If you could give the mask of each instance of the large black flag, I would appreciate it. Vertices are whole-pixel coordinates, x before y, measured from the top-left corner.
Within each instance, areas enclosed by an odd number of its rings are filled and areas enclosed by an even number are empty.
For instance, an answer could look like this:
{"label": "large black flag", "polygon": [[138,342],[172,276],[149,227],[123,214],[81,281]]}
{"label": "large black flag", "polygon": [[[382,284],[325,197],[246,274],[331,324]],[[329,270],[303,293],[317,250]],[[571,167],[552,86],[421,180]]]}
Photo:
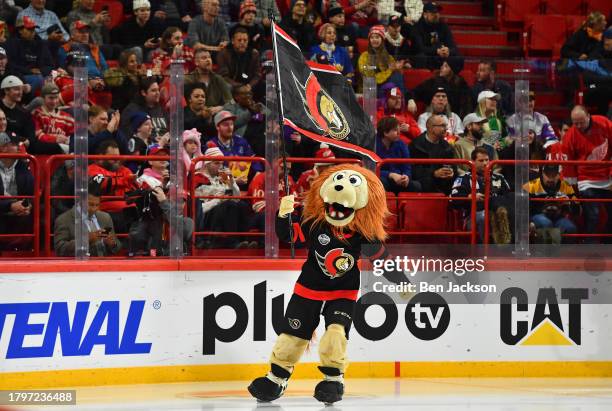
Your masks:
{"label": "large black flag", "polygon": [[281,113],[284,124],[315,140],[366,156],[375,161],[381,161],[374,151],[375,131],[372,124],[357,102],[352,89],[343,76],[333,66],[310,62],[306,62],[297,43],[279,27],[273,24],[273,38],[276,72],[279,89]]}

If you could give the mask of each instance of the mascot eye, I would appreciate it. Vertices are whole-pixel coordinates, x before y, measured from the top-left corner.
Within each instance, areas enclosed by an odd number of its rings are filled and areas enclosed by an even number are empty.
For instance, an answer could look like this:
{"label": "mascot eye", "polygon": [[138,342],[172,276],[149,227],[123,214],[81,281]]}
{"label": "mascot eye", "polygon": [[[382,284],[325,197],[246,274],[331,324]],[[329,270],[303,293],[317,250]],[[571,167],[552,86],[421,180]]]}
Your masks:
{"label": "mascot eye", "polygon": [[344,173],[339,173],[334,176],[333,180],[337,182],[341,180],[345,177]]}
{"label": "mascot eye", "polygon": [[362,181],[361,177],[360,177],[357,175],[352,175],[349,177],[349,181],[351,184],[352,185],[356,187],[361,185]]}

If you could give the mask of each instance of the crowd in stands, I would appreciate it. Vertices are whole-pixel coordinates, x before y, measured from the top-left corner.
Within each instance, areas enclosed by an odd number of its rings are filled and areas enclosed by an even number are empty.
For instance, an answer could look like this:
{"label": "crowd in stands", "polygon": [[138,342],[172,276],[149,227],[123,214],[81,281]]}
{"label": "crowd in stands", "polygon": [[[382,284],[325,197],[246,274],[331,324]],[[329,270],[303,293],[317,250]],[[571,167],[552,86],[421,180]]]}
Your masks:
{"label": "crowd in stands", "polygon": [[[590,12],[582,26],[564,43],[557,67],[560,75],[579,76],[587,91],[585,105],[568,104],[567,121],[552,125],[545,112],[536,111],[538,92],[529,92],[527,131],[522,129],[512,85],[497,76],[495,59],[481,59],[472,84],[462,77],[465,60],[438,3],[418,0],[393,1],[355,0],[319,1],[293,0],[74,0],[5,0],[0,7],[0,153],[29,153],[43,160],[52,155],[74,152],[74,70],[82,64],[88,73],[88,154],[108,155],[108,159],[91,161],[87,224],[91,256],[114,255],[126,250],[131,255],[160,255],[168,252],[168,226],[170,218],[168,162],[156,157],[169,154],[170,66],[178,58],[185,67],[183,158],[188,183],[194,182],[197,201],[181,220],[185,248],[190,249],[194,231],[213,233],[195,236],[197,248],[262,248],[262,237],[214,234],[264,230],[264,165],[256,161],[223,161],[223,156],[264,157],[267,120],[277,121],[265,105],[265,74],[271,59],[271,19],[296,40],[306,59],[333,65],[360,94],[364,77],[373,77],[377,85],[376,152],[383,159],[438,159],[438,164],[386,164],[379,174],[388,193],[414,192],[439,193],[452,197],[471,197],[472,169],[445,160],[462,159],[474,162],[476,174],[477,228],[481,242],[484,235],[484,173],[489,161],[514,158],[516,139],[528,132],[530,160],[612,160],[612,110],[610,88],[612,77],[612,30],[602,12]],[[566,167],[551,166],[530,168],[530,182],[523,188],[514,187],[514,167],[493,167],[490,208],[494,243],[510,243],[515,190],[526,189],[532,197],[567,198],[567,203],[535,203],[531,213],[533,238],[548,238],[552,228],[570,234],[578,232],[577,215],[582,215],[582,232],[598,233],[602,210],[608,216],[604,232],[612,233],[612,203],[587,202],[579,206],[570,200],[612,198],[611,167],[606,165]],[[33,207],[30,197],[36,189],[33,170],[26,159],[0,158],[0,234],[31,232]],[[51,190],[51,221],[40,222],[51,227],[55,255],[65,256],[74,254],[74,162],[70,160],[52,165]],[[278,192],[303,195],[312,180],[328,165],[324,161],[347,154],[315,142],[286,127],[281,131],[288,156],[312,158],[312,164],[286,164],[290,187],[279,181]],[[432,75],[414,87],[406,87],[406,69],[430,69]],[[18,249],[32,239],[0,237],[0,249]],[[469,200],[451,200],[470,230]],[[158,156],[145,161],[118,159],[120,155]],[[220,158],[193,163],[192,159],[203,156]],[[121,5],[120,16],[108,10]]]}

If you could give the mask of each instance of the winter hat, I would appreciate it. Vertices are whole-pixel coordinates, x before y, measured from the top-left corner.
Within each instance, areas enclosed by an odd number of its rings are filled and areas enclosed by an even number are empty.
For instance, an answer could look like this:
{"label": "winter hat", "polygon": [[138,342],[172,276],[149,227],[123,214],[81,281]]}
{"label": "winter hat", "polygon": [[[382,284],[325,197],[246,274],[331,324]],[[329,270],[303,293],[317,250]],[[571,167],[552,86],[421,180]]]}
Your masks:
{"label": "winter hat", "polygon": [[215,127],[219,125],[222,122],[228,120],[235,120],[236,116],[230,112],[226,110],[222,110],[217,113],[214,117],[214,121]]}
{"label": "winter hat", "polygon": [[384,41],[385,35],[385,29],[383,25],[375,25],[370,28],[368,35],[368,40],[372,34],[378,34]]}
{"label": "winter hat", "polygon": [[344,14],[344,11],[342,7],[336,6],[332,6],[328,11],[327,17],[330,19],[335,16],[340,14]]}
{"label": "winter hat", "polygon": [[330,27],[335,27],[330,23],[325,23],[320,26],[320,27],[317,34],[318,34],[319,39],[322,40],[324,39],[324,34],[327,28]]}
{"label": "winter hat", "polygon": [[[320,143],[320,148],[315,154],[315,158],[318,159],[336,159],[335,155],[328,145],[324,143]],[[315,163],[315,166],[322,166],[331,165],[331,163]]]}
{"label": "winter hat", "polygon": [[463,70],[464,66],[464,59],[461,57],[451,57],[445,60],[445,62],[449,65],[452,70],[454,74],[458,74]]}
{"label": "winter hat", "polygon": [[136,133],[138,129],[144,122],[151,119],[151,118],[147,113],[143,112],[137,112],[132,115],[130,120],[132,133]]}
{"label": "winter hat", "polygon": [[[205,151],[204,156],[213,157],[223,157],[224,155],[222,151],[216,146],[212,146],[214,147],[210,147]],[[212,160],[208,160],[203,163],[207,164],[211,162],[212,162]]]}
{"label": "winter hat", "polygon": [[255,13],[257,12],[257,8],[253,0],[246,0],[241,3],[239,13],[239,19],[242,19],[243,15],[249,12]]}
{"label": "winter hat", "polygon": [[304,0],[291,0],[290,5],[289,11],[292,11],[298,1],[300,1],[305,4],[303,5],[306,6],[306,1]]}
{"label": "winter hat", "polygon": [[151,6],[149,1],[147,0],[134,0],[133,3],[133,10],[136,10],[142,8],[150,8]]}

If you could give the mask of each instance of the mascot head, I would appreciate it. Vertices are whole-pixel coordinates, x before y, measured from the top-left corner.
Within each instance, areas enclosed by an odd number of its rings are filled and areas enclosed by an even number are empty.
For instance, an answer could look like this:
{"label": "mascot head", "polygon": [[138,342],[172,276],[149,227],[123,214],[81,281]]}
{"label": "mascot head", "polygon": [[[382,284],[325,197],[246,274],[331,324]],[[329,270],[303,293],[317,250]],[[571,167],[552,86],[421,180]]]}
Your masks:
{"label": "mascot head", "polygon": [[339,229],[358,232],[369,241],[386,239],[385,222],[389,213],[386,202],[385,190],[379,178],[372,172],[360,166],[349,164],[340,164],[328,168],[317,177],[306,196],[303,214],[305,221],[313,220],[315,226],[325,222]]}

